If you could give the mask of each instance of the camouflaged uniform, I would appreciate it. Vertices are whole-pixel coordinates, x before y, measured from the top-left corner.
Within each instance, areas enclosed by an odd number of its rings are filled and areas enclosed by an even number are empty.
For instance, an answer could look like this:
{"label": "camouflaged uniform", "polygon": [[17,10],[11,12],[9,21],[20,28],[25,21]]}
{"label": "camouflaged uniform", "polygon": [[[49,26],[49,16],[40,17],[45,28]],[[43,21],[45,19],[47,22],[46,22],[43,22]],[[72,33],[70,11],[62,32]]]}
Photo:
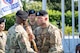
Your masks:
{"label": "camouflaged uniform", "polygon": [[61,51],[63,51],[62,47],[62,43],[61,40],[62,42],[61,37],[61,33],[59,29],[51,24],[49,24],[49,26],[45,28],[43,28],[39,27],[35,29],[34,33],[36,37],[36,43],[40,52],[41,53],[64,53]]}
{"label": "camouflaged uniform", "polygon": [[[33,32],[38,26],[36,22],[34,25],[32,25],[30,23],[30,21],[29,24],[31,27]],[[34,48],[34,47],[32,42],[30,42],[31,44],[31,48],[35,49]]]}
{"label": "camouflaged uniform", "polygon": [[0,53],[5,53],[5,48],[7,36],[6,35],[4,32],[0,32]]}
{"label": "camouflaged uniform", "polygon": [[7,45],[7,49],[6,53],[34,53],[33,49],[31,47],[29,40],[29,38],[26,32],[23,27],[23,26],[16,24],[15,25],[11,27],[8,31]]}
{"label": "camouflaged uniform", "polygon": [[30,27],[31,26],[33,32],[38,26],[36,22],[34,25],[31,25],[29,22]]}

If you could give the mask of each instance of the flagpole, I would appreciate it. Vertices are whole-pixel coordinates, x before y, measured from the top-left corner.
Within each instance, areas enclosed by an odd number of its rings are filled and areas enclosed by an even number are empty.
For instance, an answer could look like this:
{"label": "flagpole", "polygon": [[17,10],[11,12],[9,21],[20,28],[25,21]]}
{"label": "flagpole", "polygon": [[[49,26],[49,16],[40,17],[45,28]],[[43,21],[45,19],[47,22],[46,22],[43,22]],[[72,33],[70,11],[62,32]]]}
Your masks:
{"label": "flagpole", "polygon": [[[75,25],[74,14],[74,0],[72,0],[72,31],[73,43],[74,43],[74,33]],[[71,50],[74,50],[74,48],[73,46],[73,49]],[[73,44],[74,47],[75,45]]]}
{"label": "flagpole", "polygon": [[78,25],[79,35],[80,33],[80,0],[78,0]]}
{"label": "flagpole", "polygon": [[42,0],[42,10],[46,10],[46,1],[48,0]]}
{"label": "flagpole", "polygon": [[65,18],[64,13],[65,15],[64,10],[64,0],[61,0],[61,4],[62,10],[61,9],[62,13],[62,34],[64,40],[64,30],[65,22]]}

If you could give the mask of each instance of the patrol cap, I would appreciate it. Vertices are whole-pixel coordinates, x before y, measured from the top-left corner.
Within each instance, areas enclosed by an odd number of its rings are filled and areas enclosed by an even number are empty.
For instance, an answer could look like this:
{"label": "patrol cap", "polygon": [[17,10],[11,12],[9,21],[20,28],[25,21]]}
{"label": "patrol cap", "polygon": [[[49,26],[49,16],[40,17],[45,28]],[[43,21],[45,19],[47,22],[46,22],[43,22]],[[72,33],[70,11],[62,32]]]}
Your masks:
{"label": "patrol cap", "polygon": [[6,19],[2,18],[0,18],[0,25],[2,22],[6,22]]}
{"label": "patrol cap", "polygon": [[44,16],[48,14],[45,10],[41,10],[37,12],[36,15],[37,16]]}
{"label": "patrol cap", "polygon": [[18,11],[17,11],[16,15],[20,18],[24,20],[26,20],[28,17],[28,13],[24,11],[20,10]]}
{"label": "patrol cap", "polygon": [[35,12],[35,10],[31,9],[33,10],[29,10],[29,15],[32,14],[36,13]]}

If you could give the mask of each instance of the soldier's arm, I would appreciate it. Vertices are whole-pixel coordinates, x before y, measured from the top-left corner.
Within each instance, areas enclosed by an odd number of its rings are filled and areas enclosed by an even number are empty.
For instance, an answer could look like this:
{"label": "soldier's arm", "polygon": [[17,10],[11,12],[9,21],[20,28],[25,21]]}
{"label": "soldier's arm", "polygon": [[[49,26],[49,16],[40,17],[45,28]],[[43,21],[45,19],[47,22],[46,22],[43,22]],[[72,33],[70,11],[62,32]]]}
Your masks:
{"label": "soldier's arm", "polygon": [[[33,49],[30,47],[30,43],[28,37],[26,37],[26,34],[22,33],[24,34],[19,35],[18,38],[18,43],[20,47],[20,49],[22,53],[35,53]],[[27,34],[27,36],[28,36],[28,35]]]}
{"label": "soldier's arm", "polygon": [[50,41],[51,47],[49,50],[49,53],[52,52],[56,52],[60,51],[61,48],[62,50],[62,40],[60,34],[61,33],[57,30],[55,30],[50,37]]}
{"label": "soldier's arm", "polygon": [[57,39],[56,43],[57,41],[57,47],[58,45],[59,49],[62,49],[62,35],[60,31],[58,30],[55,31],[55,36],[57,36],[57,37],[56,41]]}
{"label": "soldier's arm", "polygon": [[6,45],[7,37],[7,36],[4,32],[3,38],[3,42],[4,46]]}
{"label": "soldier's arm", "polygon": [[56,42],[57,44],[57,51],[59,52],[63,52],[62,40],[62,35],[60,31],[58,29],[57,31],[56,29],[55,34],[57,37],[56,41],[57,40]]}
{"label": "soldier's arm", "polygon": [[31,26],[27,26],[26,29],[26,30],[28,34],[30,42],[31,41],[35,39],[35,37],[32,31],[32,30]]}
{"label": "soldier's arm", "polygon": [[6,45],[5,49],[6,53],[9,53],[10,47],[10,36],[11,36],[9,32],[8,32],[7,36]]}

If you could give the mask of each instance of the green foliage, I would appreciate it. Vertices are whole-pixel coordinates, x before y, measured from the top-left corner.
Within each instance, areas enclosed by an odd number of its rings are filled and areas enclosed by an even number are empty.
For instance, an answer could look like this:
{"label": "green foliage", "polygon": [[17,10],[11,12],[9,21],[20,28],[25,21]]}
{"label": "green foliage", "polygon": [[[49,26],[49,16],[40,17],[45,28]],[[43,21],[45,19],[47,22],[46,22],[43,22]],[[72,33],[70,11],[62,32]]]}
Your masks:
{"label": "green foliage", "polygon": [[[67,11],[65,14],[65,21],[66,25],[72,26],[72,12],[71,11]],[[78,11],[75,11],[74,13],[75,19],[74,17],[75,21],[75,28],[78,29]]]}
{"label": "green foliage", "polygon": [[[61,0],[47,0],[47,3],[48,9],[57,10],[61,11]],[[65,4],[65,11],[71,10],[72,6],[71,8],[72,3],[71,5],[71,0],[64,0]],[[74,1],[74,3],[75,7],[74,5],[76,11],[78,11],[78,2],[76,1]],[[37,1],[42,1],[40,0],[34,0]]]}
{"label": "green foliage", "polygon": [[65,21],[66,25],[72,26],[72,12],[70,10],[66,12],[65,15]]}
{"label": "green foliage", "polygon": [[78,1],[75,1],[74,4],[74,8],[77,12],[78,10]]}
{"label": "green foliage", "polygon": [[54,21],[52,22],[50,23],[54,25],[57,26],[57,22],[56,21]]}
{"label": "green foliage", "polygon": [[61,19],[61,12],[60,11],[52,10],[47,10],[49,15],[49,19],[51,22],[56,21],[62,20]]}
{"label": "green foliage", "polygon": [[49,15],[49,19],[52,24],[57,26],[57,27],[61,28],[61,24],[58,23],[61,23],[61,12],[60,11],[52,10],[47,10]]}
{"label": "green foliage", "polygon": [[5,30],[8,30],[13,24],[14,26],[15,18],[15,13],[11,14],[9,14],[9,15],[2,17],[6,19],[6,25]]}
{"label": "green foliage", "polygon": [[42,3],[40,2],[34,2],[30,3],[27,3],[26,6],[26,10],[34,9],[34,10],[38,11],[42,9]]}
{"label": "green foliage", "polygon": [[26,0],[24,1],[22,1],[23,6],[23,10],[26,11]]}
{"label": "green foliage", "polygon": [[[51,23],[52,23],[56,22],[56,26],[57,24],[57,23],[59,20],[61,24],[62,20],[61,22],[61,12],[60,11],[52,10],[47,10],[49,15],[49,19]],[[68,26],[66,25],[71,26],[72,26],[72,12],[70,10],[66,12],[65,15],[65,25]],[[74,13],[75,19],[74,17],[75,21],[75,28],[77,31],[78,27],[78,11],[75,11]],[[60,27],[61,27],[61,26],[60,25]]]}
{"label": "green foliage", "polygon": [[75,26],[77,30],[78,28],[78,11],[75,11],[74,15],[75,13],[74,17],[75,15]]}
{"label": "green foliage", "polygon": [[72,26],[68,26],[68,24],[65,28],[65,34],[71,34],[72,32]]}

